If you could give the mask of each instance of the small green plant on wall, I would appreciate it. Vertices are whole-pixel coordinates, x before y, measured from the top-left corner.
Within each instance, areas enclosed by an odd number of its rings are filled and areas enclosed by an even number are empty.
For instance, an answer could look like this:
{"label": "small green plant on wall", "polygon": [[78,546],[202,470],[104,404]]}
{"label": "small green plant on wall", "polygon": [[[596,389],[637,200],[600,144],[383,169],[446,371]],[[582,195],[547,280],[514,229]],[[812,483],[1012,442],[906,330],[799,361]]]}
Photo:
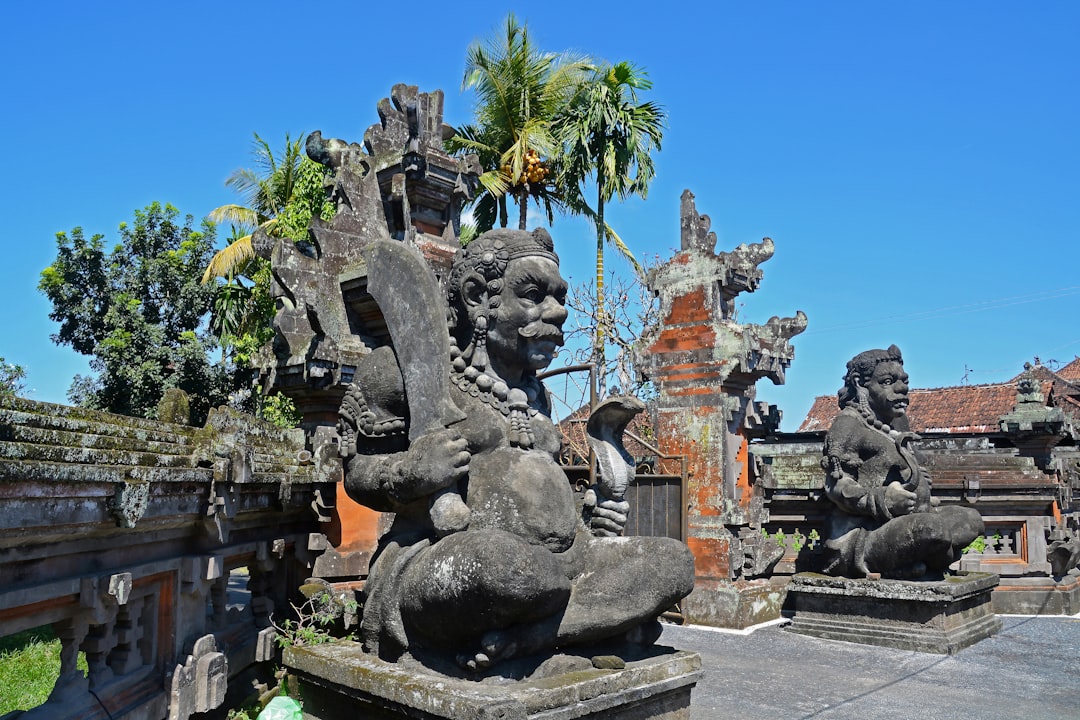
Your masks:
{"label": "small green plant on wall", "polygon": [[352,633],[341,636],[336,635],[333,631],[340,621],[347,627],[353,624],[359,612],[359,605],[356,600],[343,594],[335,594],[322,584],[310,583],[300,587],[307,600],[301,605],[292,604],[297,620],[286,619],[280,624],[272,623],[278,632],[277,642],[282,647],[320,644],[340,639],[356,639]]}
{"label": "small green plant on wall", "polygon": [[1003,537],[998,531],[992,536],[988,537],[983,534],[977,537],[967,546],[962,550],[962,554],[981,554],[985,552],[988,547],[996,547]]}
{"label": "small green plant on wall", "polygon": [[774,533],[770,534],[766,529],[762,528],[762,535],[767,538],[770,538],[780,546],[798,553],[806,546],[813,550],[820,539],[820,535],[816,529],[812,529],[808,535],[803,533],[797,529],[792,534],[787,534],[781,529],[777,529]]}

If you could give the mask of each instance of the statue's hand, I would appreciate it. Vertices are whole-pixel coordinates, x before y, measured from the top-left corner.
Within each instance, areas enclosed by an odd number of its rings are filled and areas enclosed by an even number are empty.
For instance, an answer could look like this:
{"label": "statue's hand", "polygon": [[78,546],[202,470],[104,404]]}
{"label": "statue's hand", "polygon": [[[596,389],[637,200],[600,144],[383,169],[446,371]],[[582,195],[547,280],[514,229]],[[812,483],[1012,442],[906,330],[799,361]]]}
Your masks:
{"label": "statue's hand", "polygon": [[605,498],[601,495],[596,495],[596,505],[591,510],[590,526],[594,535],[600,537],[616,537],[621,535],[627,521],[627,516],[631,505],[625,500],[621,501]]}
{"label": "statue's hand", "polygon": [[897,516],[909,514],[914,511],[917,500],[917,496],[915,492],[908,491],[897,481],[893,481],[886,487],[885,494],[885,499],[886,505],[889,511],[893,516]]}
{"label": "statue's hand", "polygon": [[468,473],[471,456],[468,450],[467,442],[455,429],[447,428],[420,436],[413,441],[404,457],[396,466],[398,478],[394,484],[393,492],[402,500],[413,499],[429,495],[456,482]]}

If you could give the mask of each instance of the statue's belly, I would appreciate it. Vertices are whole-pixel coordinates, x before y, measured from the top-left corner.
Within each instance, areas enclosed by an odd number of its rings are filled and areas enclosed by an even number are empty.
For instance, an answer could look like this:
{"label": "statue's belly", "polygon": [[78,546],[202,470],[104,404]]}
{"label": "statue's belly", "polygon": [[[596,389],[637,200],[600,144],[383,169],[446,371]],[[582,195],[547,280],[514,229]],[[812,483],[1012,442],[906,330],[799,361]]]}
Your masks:
{"label": "statue's belly", "polygon": [[467,503],[471,510],[470,528],[501,529],[512,533],[532,544],[541,545],[554,552],[562,552],[571,546],[577,529],[578,513],[572,490],[564,473],[548,454],[541,451],[501,448],[490,452],[472,456],[470,463]]}

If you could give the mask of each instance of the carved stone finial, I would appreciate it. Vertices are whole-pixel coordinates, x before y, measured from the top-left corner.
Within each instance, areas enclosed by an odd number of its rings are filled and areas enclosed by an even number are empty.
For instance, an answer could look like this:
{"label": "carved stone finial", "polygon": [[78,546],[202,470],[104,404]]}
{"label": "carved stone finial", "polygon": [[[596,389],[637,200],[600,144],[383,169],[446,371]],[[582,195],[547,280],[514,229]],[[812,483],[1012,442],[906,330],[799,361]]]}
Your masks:
{"label": "carved stone finial", "polygon": [[178,388],[170,388],[165,390],[157,408],[158,419],[163,422],[176,424],[187,425],[191,424],[190,402],[187,393]]}
{"label": "carved stone finial", "polygon": [[697,250],[704,253],[712,254],[715,250],[717,239],[715,232],[710,231],[711,221],[708,215],[698,214],[696,208],[694,194],[688,189],[684,189],[681,198],[681,250]]}
{"label": "carved stone finial", "polygon": [[1059,442],[1069,431],[1069,422],[1062,409],[1048,404],[1040,381],[1035,375],[1033,366],[1029,363],[1025,363],[1025,370],[1016,380],[1016,402],[1013,410],[999,418],[999,426],[1002,431],[1016,436],[1014,440],[1023,452],[1030,452],[1038,458],[1037,462],[1044,463],[1049,461],[1048,449]]}
{"label": "carved stone finial", "polygon": [[1040,405],[1045,405],[1045,398],[1041,390],[1041,385],[1032,372],[1032,367],[1030,363],[1025,363],[1024,367],[1024,371],[1017,380],[1017,405],[1024,404],[1038,403]]}

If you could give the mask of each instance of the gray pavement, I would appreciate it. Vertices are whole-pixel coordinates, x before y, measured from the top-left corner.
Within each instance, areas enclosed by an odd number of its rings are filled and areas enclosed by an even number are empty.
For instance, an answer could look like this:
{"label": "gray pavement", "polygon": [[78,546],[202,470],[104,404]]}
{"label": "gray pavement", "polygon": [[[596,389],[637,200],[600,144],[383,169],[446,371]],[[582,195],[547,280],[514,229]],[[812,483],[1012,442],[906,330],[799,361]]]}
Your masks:
{"label": "gray pavement", "polygon": [[1080,720],[1080,617],[1002,617],[1002,632],[949,657],[813,638],[792,633],[775,625],[759,628],[747,635],[726,633],[703,627],[666,625],[660,643],[700,653],[705,675],[693,692],[691,720],[709,720],[727,718],[773,720],[793,718],[836,719],[1002,720],[1016,718],[1027,720]]}

